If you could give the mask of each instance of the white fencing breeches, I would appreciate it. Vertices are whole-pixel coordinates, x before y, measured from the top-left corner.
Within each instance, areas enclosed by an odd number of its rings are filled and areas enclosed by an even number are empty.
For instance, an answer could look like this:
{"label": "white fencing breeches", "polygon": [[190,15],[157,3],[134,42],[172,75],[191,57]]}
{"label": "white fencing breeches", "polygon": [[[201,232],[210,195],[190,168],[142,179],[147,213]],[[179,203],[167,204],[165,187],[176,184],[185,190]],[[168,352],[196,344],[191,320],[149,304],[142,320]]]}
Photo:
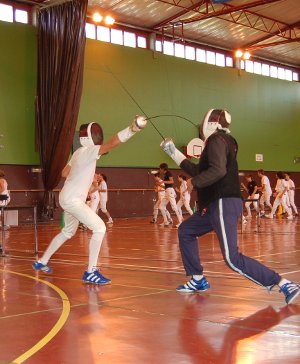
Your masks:
{"label": "white fencing breeches", "polygon": [[88,271],[91,271],[92,267],[97,265],[98,257],[106,229],[105,223],[102,220],[86,203],[80,200],[75,200],[67,204],[61,204],[64,210],[64,221],[65,225],[59,234],[54,237],[43,256],[40,260],[43,264],[47,264],[52,255],[69,239],[76,234],[76,232],[80,221],[89,228],[93,233],[90,242],[89,264]]}

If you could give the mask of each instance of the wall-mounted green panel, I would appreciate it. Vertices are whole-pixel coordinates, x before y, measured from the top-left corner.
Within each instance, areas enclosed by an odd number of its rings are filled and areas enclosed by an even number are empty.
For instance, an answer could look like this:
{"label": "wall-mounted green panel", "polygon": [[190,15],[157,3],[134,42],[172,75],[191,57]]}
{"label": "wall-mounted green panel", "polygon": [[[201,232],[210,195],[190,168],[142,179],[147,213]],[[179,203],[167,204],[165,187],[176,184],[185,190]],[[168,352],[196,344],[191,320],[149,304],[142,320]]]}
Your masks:
{"label": "wall-mounted green panel", "polygon": [[[236,69],[223,68],[177,58],[145,50],[128,48],[96,41],[88,40],[86,50],[84,88],[80,113],[80,122],[95,120],[103,125],[107,138],[129,123],[134,114],[141,113],[136,102],[148,116],[163,114],[181,115],[196,123],[200,122],[206,111],[211,108],[225,108],[232,113],[232,133],[239,142],[239,169],[299,170],[299,165],[293,164],[294,156],[300,155],[300,84],[251,74],[244,72],[239,73]],[[164,161],[169,161],[171,166],[175,166],[159,148],[161,138],[152,126],[148,124],[148,128],[120,148],[101,160],[100,164],[107,166],[138,166],[153,167]],[[156,126],[164,136],[173,138],[179,148],[186,144],[189,140],[197,135],[197,129],[184,120],[173,117],[153,119]],[[263,154],[263,162],[255,162],[255,154]],[[123,86],[128,90],[134,100],[124,91]],[[123,88],[116,79],[121,81]]]}
{"label": "wall-mounted green panel", "polygon": [[4,136],[0,139],[0,143],[5,146],[0,150],[0,161],[4,164],[39,164],[39,156],[35,149],[35,114],[34,107],[36,83],[36,29],[30,26],[21,24],[12,24],[4,22],[0,22],[0,133]]}

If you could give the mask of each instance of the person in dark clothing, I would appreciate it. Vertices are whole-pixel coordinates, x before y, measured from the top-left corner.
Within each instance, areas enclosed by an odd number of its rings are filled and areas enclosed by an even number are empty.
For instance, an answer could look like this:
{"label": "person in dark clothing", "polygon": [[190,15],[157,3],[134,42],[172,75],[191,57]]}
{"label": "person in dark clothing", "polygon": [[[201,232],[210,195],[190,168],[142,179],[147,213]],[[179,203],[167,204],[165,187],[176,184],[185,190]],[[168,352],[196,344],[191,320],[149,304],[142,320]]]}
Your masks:
{"label": "person in dark clothing", "polygon": [[[256,182],[253,178],[251,174],[246,175],[247,186],[243,183],[242,182],[241,187],[246,191],[248,195],[247,199],[250,200],[259,200],[259,196],[257,183]],[[246,201],[245,205],[247,212],[247,218],[250,219],[252,218],[250,207],[252,203],[258,215],[259,211],[258,202],[256,201]]]}
{"label": "person in dark clothing", "polygon": [[172,222],[172,218],[167,216],[167,211],[166,207],[169,202],[171,206],[177,217],[178,221],[176,227],[178,227],[182,221],[183,220],[181,216],[177,207],[176,198],[176,193],[173,187],[174,183],[174,179],[172,174],[169,170],[168,165],[165,163],[161,163],[159,167],[159,171],[161,175],[163,182],[165,186],[165,194],[160,203],[159,208],[162,214],[164,221],[164,222],[159,225],[167,227],[168,225],[172,225],[173,221]]}
{"label": "person in dark clothing", "polygon": [[188,181],[189,190],[196,189],[198,198],[198,211],[180,225],[178,232],[179,244],[183,263],[187,276],[192,276],[188,282],[177,287],[177,292],[192,293],[204,291],[210,288],[210,284],[203,274],[203,267],[200,262],[197,238],[212,231],[216,232],[224,260],[229,268],[258,284],[270,290],[277,284],[285,296],[286,303],[292,303],[300,292],[300,285],[283,278],[279,274],[253,259],[244,255],[239,251],[237,237],[237,225],[242,212],[243,203],[241,198],[237,159],[238,144],[235,139],[231,136],[228,128],[231,122],[231,115],[225,110],[213,109],[208,111],[200,127],[200,137],[204,143],[204,148],[198,165],[191,162],[177,149],[171,139],[165,139],[161,144],[162,149],[187,173],[192,177]]}

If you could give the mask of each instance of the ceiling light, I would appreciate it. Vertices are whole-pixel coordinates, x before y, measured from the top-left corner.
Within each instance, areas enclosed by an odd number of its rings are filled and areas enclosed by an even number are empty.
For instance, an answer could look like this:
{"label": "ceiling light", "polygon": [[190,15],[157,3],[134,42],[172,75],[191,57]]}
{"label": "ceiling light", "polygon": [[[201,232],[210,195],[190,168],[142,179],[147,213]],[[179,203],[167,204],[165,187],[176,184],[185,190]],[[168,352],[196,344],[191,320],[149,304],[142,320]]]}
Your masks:
{"label": "ceiling light", "polygon": [[115,19],[109,15],[107,15],[104,20],[105,24],[109,25],[113,25],[115,21]]}
{"label": "ceiling light", "polygon": [[249,60],[251,56],[251,54],[247,51],[245,51],[243,55],[243,59],[245,60]]}
{"label": "ceiling light", "polygon": [[98,12],[97,12],[93,14],[93,21],[96,22],[101,22],[103,18],[103,16]]}
{"label": "ceiling light", "polygon": [[235,57],[237,58],[241,58],[243,55],[243,51],[239,50],[238,49],[235,53]]}

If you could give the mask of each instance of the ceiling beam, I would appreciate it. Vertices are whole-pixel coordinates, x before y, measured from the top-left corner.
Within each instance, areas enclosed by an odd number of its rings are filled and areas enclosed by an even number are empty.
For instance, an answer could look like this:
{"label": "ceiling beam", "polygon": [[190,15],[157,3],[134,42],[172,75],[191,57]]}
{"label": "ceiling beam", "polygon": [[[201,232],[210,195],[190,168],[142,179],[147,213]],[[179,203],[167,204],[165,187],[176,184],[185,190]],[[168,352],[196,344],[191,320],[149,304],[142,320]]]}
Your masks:
{"label": "ceiling beam", "polygon": [[251,12],[247,9],[251,9],[255,7],[264,5],[276,2],[283,1],[281,0],[260,0],[248,3],[238,6],[234,6],[227,4],[222,4],[223,8],[220,10],[215,10],[214,4],[210,3],[212,11],[210,12],[206,11],[201,13],[202,12],[198,11],[202,14],[191,18],[180,20],[183,24],[188,24],[194,22],[203,20],[224,15],[231,14],[236,12],[240,12],[249,13],[254,15],[259,16],[262,18],[268,19],[267,17],[263,16],[260,15],[254,12]]}
{"label": "ceiling beam", "polygon": [[[173,20],[177,19],[182,16],[186,14],[191,11],[193,11],[199,7],[199,9],[202,5],[207,4],[207,2],[210,0],[203,0],[199,1],[189,7],[184,8],[179,12],[170,17],[165,19],[161,22],[153,26],[153,29],[158,29],[163,27],[167,25],[173,21]],[[155,0],[157,1],[171,5],[170,3],[162,0]],[[181,6],[174,4],[174,6],[178,7],[182,7]]]}
{"label": "ceiling beam", "polygon": [[[244,45],[243,47],[246,49],[250,48],[252,49],[260,43],[272,38],[276,36],[284,38],[290,42],[293,42],[294,40],[299,38],[300,34],[300,21],[297,22],[289,25],[283,28],[278,30],[277,32],[271,33],[270,34],[260,38],[253,42]],[[296,33],[296,30],[299,30],[299,34]]]}
{"label": "ceiling beam", "polygon": [[300,37],[296,38],[290,39],[288,39],[281,41],[266,43],[259,45],[254,45],[250,47],[247,48],[247,50],[254,51],[260,49],[277,46],[280,45],[295,42],[300,42]]}

